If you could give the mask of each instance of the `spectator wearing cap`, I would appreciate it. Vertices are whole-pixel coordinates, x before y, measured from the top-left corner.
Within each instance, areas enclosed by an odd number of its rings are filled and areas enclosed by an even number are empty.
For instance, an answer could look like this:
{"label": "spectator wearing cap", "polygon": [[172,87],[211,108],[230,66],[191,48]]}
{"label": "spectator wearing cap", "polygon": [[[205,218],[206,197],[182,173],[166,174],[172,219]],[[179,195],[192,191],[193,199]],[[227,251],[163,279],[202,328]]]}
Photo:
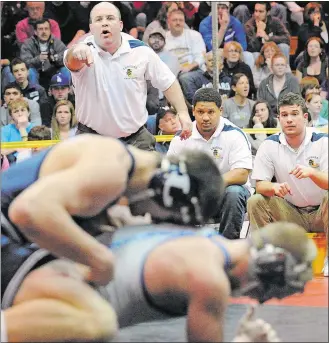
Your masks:
{"label": "spectator wearing cap", "polygon": [[[148,41],[148,44],[160,58],[169,68],[173,73],[177,77],[179,73],[180,69],[179,61],[177,56],[171,52],[165,50],[166,39],[166,35],[165,30],[160,27],[155,27],[150,33]],[[166,104],[165,98],[163,92],[159,91],[159,98],[162,104]]]}
{"label": "spectator wearing cap", "polygon": [[[218,47],[223,49],[225,43],[234,41],[239,42],[243,49],[243,54],[245,62],[252,68],[254,64],[254,59],[251,53],[247,52],[247,45],[246,34],[243,26],[240,21],[230,14],[230,10],[231,6],[230,2],[217,2],[218,8]],[[212,15],[209,15],[201,21],[199,28],[199,32],[200,32],[206,45],[207,51],[212,50]]]}
{"label": "spectator wearing cap", "polygon": [[51,120],[54,109],[57,102],[63,100],[69,100],[75,108],[75,98],[74,93],[73,95],[71,91],[70,80],[66,74],[58,73],[51,78],[49,90],[49,99],[47,109],[47,115],[44,119],[44,123],[47,127],[51,127]]}
{"label": "spectator wearing cap", "polygon": [[[156,116],[156,130],[157,135],[174,135],[181,130],[181,125],[179,119],[175,110],[167,106],[161,108]],[[170,142],[156,142],[156,151],[161,153],[166,154],[169,148]]]}

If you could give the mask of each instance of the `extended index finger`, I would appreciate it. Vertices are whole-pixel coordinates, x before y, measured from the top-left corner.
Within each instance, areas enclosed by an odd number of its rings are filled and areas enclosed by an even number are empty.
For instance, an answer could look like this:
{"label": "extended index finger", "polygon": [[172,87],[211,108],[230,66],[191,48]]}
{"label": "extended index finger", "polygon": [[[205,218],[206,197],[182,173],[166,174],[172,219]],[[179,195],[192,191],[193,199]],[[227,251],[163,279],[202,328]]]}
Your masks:
{"label": "extended index finger", "polygon": [[86,53],[86,62],[89,67],[94,62],[93,55],[90,49],[88,49]]}

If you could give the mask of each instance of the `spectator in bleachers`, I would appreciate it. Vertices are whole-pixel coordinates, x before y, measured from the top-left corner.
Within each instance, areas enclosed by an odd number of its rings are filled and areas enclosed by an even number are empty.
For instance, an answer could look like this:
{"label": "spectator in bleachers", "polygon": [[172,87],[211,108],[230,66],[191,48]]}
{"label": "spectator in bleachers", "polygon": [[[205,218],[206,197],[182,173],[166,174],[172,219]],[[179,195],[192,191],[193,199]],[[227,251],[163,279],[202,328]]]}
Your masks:
{"label": "spectator in bleachers", "polygon": [[266,42],[272,41],[276,43],[286,57],[289,64],[290,46],[290,35],[287,29],[282,22],[278,19],[270,15],[271,6],[269,2],[258,2],[258,1],[254,3],[254,11],[253,16],[245,25],[248,46],[247,51],[252,52],[256,60],[262,47]]}
{"label": "spectator in bleachers", "polygon": [[70,138],[75,136],[77,128],[77,122],[75,114],[75,110],[73,105],[70,101],[66,100],[61,100],[56,103],[54,108],[52,120],[51,124],[52,136],[52,140],[62,140]]}
{"label": "spectator in bleachers", "polygon": [[238,127],[243,128],[247,127],[249,120],[251,116],[255,101],[248,99],[249,89],[250,91],[249,81],[246,75],[241,73],[237,73],[232,77],[231,84],[231,91],[229,95],[229,99],[226,100],[223,105],[223,117],[227,119]]}
{"label": "spectator in bleachers", "polygon": [[[202,73],[194,74],[189,85],[188,91],[186,95],[186,99],[191,105],[195,92],[199,89],[205,87],[209,88],[213,87],[213,53],[214,52],[210,51],[205,54],[206,71]],[[223,71],[223,49],[219,49],[217,53],[217,61],[219,74],[218,89],[219,93],[222,99],[223,104],[230,92],[231,88],[231,77]]]}
{"label": "spectator in bleachers", "polygon": [[[327,100],[328,102],[329,98],[329,78],[327,78],[321,85],[321,94],[322,98]],[[328,114],[327,117],[328,119]]]}
{"label": "spectator in bleachers", "polygon": [[[147,92],[146,107],[148,114],[149,115],[153,115],[157,113],[160,107],[160,100],[159,91],[157,88],[153,87],[151,81],[147,80]],[[164,97],[163,101],[166,102]]]}
{"label": "spectator in bleachers", "polygon": [[[28,12],[28,17],[18,22],[16,26],[16,38],[19,43],[24,43],[28,38],[32,37],[35,33],[35,23],[43,19],[45,8],[45,2],[41,1],[34,2],[26,2],[26,8]],[[56,39],[61,39],[61,34],[60,29],[58,24],[55,20],[49,19],[50,29],[52,36],[58,38]]]}
{"label": "spectator in bleachers", "polygon": [[[180,66],[178,58],[175,54],[171,52],[164,49],[165,45],[166,35],[165,31],[160,27],[154,29],[150,33],[148,41],[148,44],[155,52],[165,64],[166,64],[176,77],[177,77],[180,71]],[[163,93],[159,89],[159,98],[162,105],[166,105],[166,99]]]}
{"label": "spectator in bleachers", "polygon": [[[272,73],[271,64],[271,60],[274,55],[275,54],[281,52],[280,48],[279,48],[275,42],[265,42],[260,51],[260,53],[256,60],[254,68],[252,70],[255,86],[258,90],[261,81],[268,77]],[[291,72],[290,66],[287,62],[287,72]]]}
{"label": "spectator in bleachers", "polygon": [[[306,100],[306,97],[311,94],[316,94],[321,95],[321,89],[319,84],[318,79],[317,79],[313,77],[305,77],[301,80],[300,87],[301,94],[304,100]],[[327,120],[328,120],[328,100],[326,100],[323,96],[322,98],[322,107],[319,116]]]}
{"label": "spectator in bleachers", "polygon": [[10,114],[8,109],[9,103],[15,100],[23,99],[27,101],[29,106],[30,114],[30,120],[31,124],[36,125],[41,125],[42,120],[41,119],[40,110],[40,106],[35,100],[31,100],[24,98],[21,89],[16,83],[12,83],[7,85],[4,89],[3,93],[3,97],[4,101],[0,109],[0,117],[1,125],[4,126],[9,124],[12,122],[12,118]]}
{"label": "spectator in bleachers", "polygon": [[[36,141],[47,140],[51,140],[51,132],[49,128],[43,125],[39,126],[36,126],[32,128],[28,134],[28,141]],[[31,149],[27,148],[22,149],[17,153],[16,162],[17,163],[18,163],[30,157],[35,153],[36,153],[48,147],[36,147]]]}
{"label": "spectator in bleachers", "polygon": [[[168,25],[167,23],[168,15],[171,11],[176,10],[179,8],[177,3],[175,2],[167,2],[163,4],[156,17],[150,24],[148,24],[143,35],[143,42],[148,43],[149,36],[152,31],[157,28],[161,28],[166,31],[168,30]],[[187,28],[189,26],[185,25],[186,29]]]}
{"label": "spectator in bleachers", "polygon": [[322,99],[320,95],[321,94],[311,93],[306,96],[306,106],[311,117],[311,126],[314,127],[321,127],[328,126],[328,120],[320,116],[320,114],[322,106]]}
{"label": "spectator in bleachers", "polygon": [[193,114],[195,118],[191,137],[185,140],[181,140],[179,136],[175,136],[171,142],[168,152],[168,156],[173,155],[178,155],[185,149],[205,151],[211,155],[221,171],[226,185],[225,193],[222,204],[218,210],[218,218],[220,223],[219,232],[225,237],[231,239],[239,238],[246,210],[246,203],[250,195],[251,188],[249,180],[249,172],[252,168],[252,157],[250,148],[250,144],[245,134],[241,130],[228,120],[221,117],[221,98],[217,90],[210,88],[201,88],[195,94],[193,100]]}
{"label": "spectator in bleachers", "polygon": [[[23,99],[14,100],[9,103],[9,113],[12,119],[12,123],[1,127],[1,142],[11,142],[26,141],[27,139],[28,133],[34,125],[31,123],[29,121],[30,114],[28,102],[22,98]],[[2,154],[7,156],[8,160],[12,163],[15,163],[17,154],[20,149],[17,149],[2,149]]]}
{"label": "spectator in bleachers", "polygon": [[43,118],[43,124],[50,128],[51,125],[52,113],[57,102],[61,100],[69,100],[75,107],[75,97],[73,93],[72,95],[70,84],[70,80],[67,75],[60,73],[56,73],[51,79],[49,87],[49,92],[50,94],[47,108],[45,111],[46,115]]}
{"label": "spectator in bleachers", "polygon": [[[66,46],[71,40],[72,40],[78,30],[83,28],[80,24],[76,17],[76,13],[72,5],[73,1],[45,1],[45,12],[44,16],[49,19],[51,19],[57,22],[59,26],[61,34],[60,38]],[[88,13],[87,18],[88,20],[89,15]]]}
{"label": "spectator in bleachers", "polygon": [[186,97],[189,91],[190,83],[196,73],[200,75],[203,73],[201,69],[204,65],[204,58],[203,56],[206,51],[205,44],[200,33],[194,30],[188,29],[185,28],[185,17],[184,12],[180,9],[171,11],[168,15],[168,24],[169,30],[166,34],[166,41],[165,50],[169,51],[176,55],[179,61],[180,67],[180,72],[178,76],[178,79],[180,83],[185,97]]}
{"label": "spectator in bleachers", "polygon": [[[266,101],[262,100],[258,100],[254,104],[247,128],[253,129],[276,128],[280,127],[278,120],[274,117],[272,113],[269,105]],[[273,134],[259,133],[254,134],[246,134],[251,144],[252,151],[252,155],[255,156],[258,149],[262,142],[268,137]]]}
{"label": "spectator in bleachers", "polygon": [[243,50],[241,46],[238,42],[229,42],[224,45],[223,56],[224,54],[224,62],[223,71],[232,78],[235,74],[240,73],[246,75],[249,81],[250,90],[248,97],[253,98],[256,93],[256,89],[254,84],[253,75],[250,66],[243,61]]}
{"label": "spectator in bleachers", "polygon": [[300,82],[303,77],[307,76],[311,76],[317,78],[320,84],[324,81],[329,77],[328,68],[328,59],[325,51],[323,42],[320,38],[316,37],[311,37],[307,42],[304,50],[303,57],[297,67],[296,76],[299,81]]}
{"label": "spectator in bleachers", "polygon": [[25,62],[18,58],[16,58],[11,61],[10,67],[16,83],[20,88],[22,92],[24,97],[28,99],[37,101],[41,108],[41,103],[46,103],[48,100],[47,94],[44,88],[38,84],[32,84],[28,79],[28,75],[29,71]]}
{"label": "spectator in bleachers", "polygon": [[40,85],[44,82],[47,86],[52,75],[57,72],[60,71],[70,77],[70,73],[64,66],[63,61],[63,57],[66,47],[63,42],[52,35],[50,29],[50,23],[48,19],[43,19],[35,23],[35,36],[28,39],[22,44],[20,56],[29,66],[35,68],[40,78]]}
{"label": "spectator in bleachers", "polygon": [[257,99],[261,99],[267,101],[271,108],[272,113],[275,115],[277,114],[277,105],[281,97],[285,95],[290,92],[300,94],[300,89],[298,81],[296,77],[291,73],[287,73],[287,60],[285,56],[281,53],[276,53],[272,58],[272,62],[271,64],[273,73],[261,82],[257,94]]}
{"label": "spectator in bleachers", "polygon": [[[159,111],[156,116],[156,135],[174,135],[181,130],[181,125],[177,116],[176,111],[172,108],[166,107],[162,107]],[[170,145],[169,141],[165,142],[156,142],[156,151],[165,154],[167,153]]]}
{"label": "spectator in bleachers", "polygon": [[297,48],[295,53],[296,65],[300,62],[300,59],[306,45],[306,42],[312,37],[317,37],[322,39],[324,43],[324,47],[327,55],[329,52],[329,47],[328,28],[325,22],[322,17],[322,4],[314,2],[310,2],[305,6],[304,11],[304,22],[301,26],[298,33],[298,43]]}
{"label": "spectator in bleachers", "polygon": [[[301,225],[309,232],[328,232],[328,134],[315,132],[313,128],[307,128],[307,121],[308,115],[304,99],[298,94],[289,93],[282,97],[279,104],[279,119],[282,132],[271,136],[262,143],[257,152],[251,177],[256,181],[256,193],[248,201],[248,211],[251,227],[256,230],[274,221],[286,221]],[[326,257],[324,275],[328,277],[328,262]],[[277,182],[271,182],[274,176]]]}
{"label": "spectator in bleachers", "polygon": [[[239,43],[242,48],[244,59],[249,66],[252,67],[254,63],[253,57],[250,53],[246,51],[247,47],[246,34],[243,26],[240,21],[230,14],[230,10],[231,6],[230,2],[218,2],[218,24],[219,28],[218,35],[218,48],[224,47],[226,43],[234,41]],[[206,45],[207,51],[212,50],[212,17],[213,16],[209,15],[201,21],[199,28],[199,32],[200,32]]]}

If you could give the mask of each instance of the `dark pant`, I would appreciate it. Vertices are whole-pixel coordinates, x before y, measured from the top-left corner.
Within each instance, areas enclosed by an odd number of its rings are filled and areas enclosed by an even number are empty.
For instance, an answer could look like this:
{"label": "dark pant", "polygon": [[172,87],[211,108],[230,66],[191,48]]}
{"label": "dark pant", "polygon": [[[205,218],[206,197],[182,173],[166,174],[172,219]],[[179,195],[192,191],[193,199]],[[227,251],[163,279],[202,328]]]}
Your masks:
{"label": "dark pant", "polygon": [[[138,131],[130,135],[130,136],[119,138],[121,141],[127,144],[132,145],[142,150],[151,151],[155,151],[155,143],[156,141],[153,135],[143,126],[138,130]],[[86,133],[97,134],[98,134],[98,132],[80,123],[79,122],[76,134],[77,135]]]}
{"label": "dark pant", "polygon": [[246,210],[247,201],[250,196],[249,191],[245,187],[238,185],[231,185],[225,188],[225,194],[221,206],[220,212],[218,217],[220,224],[219,229],[219,233],[223,235],[225,238],[232,239],[236,239],[240,237],[240,233],[243,223]]}

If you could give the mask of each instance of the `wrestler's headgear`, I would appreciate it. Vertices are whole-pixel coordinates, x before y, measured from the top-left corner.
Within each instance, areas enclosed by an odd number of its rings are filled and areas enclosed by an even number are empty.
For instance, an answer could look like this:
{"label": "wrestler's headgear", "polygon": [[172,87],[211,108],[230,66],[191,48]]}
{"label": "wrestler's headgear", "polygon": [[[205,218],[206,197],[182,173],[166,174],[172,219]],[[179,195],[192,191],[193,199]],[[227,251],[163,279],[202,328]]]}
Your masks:
{"label": "wrestler's headgear", "polygon": [[232,294],[236,296],[248,296],[258,300],[261,304],[272,298],[281,299],[296,293],[302,293],[307,282],[313,278],[312,262],[316,256],[317,250],[313,241],[307,237],[305,230],[296,224],[290,223],[277,222],[266,226],[261,230],[253,234],[250,240],[252,246],[250,250],[251,257],[248,267],[248,279],[247,284],[233,291]]}
{"label": "wrestler's headgear", "polygon": [[153,222],[169,222],[177,224],[192,225],[198,225],[211,222],[213,217],[219,212],[222,195],[224,194],[224,184],[219,170],[211,156],[203,152],[191,151],[187,151],[180,154],[180,156],[165,157],[162,159],[160,168],[156,171],[151,180],[147,191],[136,195],[129,200],[132,214],[136,215],[147,212],[151,214]]}

